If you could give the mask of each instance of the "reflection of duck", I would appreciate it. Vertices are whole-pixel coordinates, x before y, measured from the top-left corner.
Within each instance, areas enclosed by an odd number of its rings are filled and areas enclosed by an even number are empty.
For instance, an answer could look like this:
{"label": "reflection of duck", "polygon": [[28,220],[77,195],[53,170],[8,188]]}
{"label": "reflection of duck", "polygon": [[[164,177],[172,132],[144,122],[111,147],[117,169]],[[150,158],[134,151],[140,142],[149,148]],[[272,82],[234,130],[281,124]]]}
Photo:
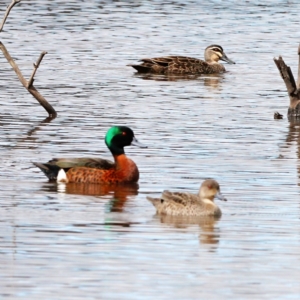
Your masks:
{"label": "reflection of duck", "polygon": [[183,75],[173,74],[164,74],[142,73],[135,73],[134,76],[140,78],[144,80],[165,81],[174,81],[172,82],[181,81],[194,81],[196,80],[210,91],[215,90],[219,90],[221,86],[220,84],[224,75],[222,74],[187,74]]}
{"label": "reflection of duck", "polygon": [[108,210],[111,212],[122,211],[125,204],[128,199],[128,197],[138,195],[138,190],[139,186],[137,183],[117,185],[109,185],[89,184],[71,183],[66,185],[66,189],[65,192],[69,194],[91,195],[96,196],[101,196],[112,195],[111,199],[108,205]]}
{"label": "reflection of duck", "polygon": [[141,78],[145,80],[165,81],[178,81],[187,80],[185,81],[192,80],[196,80],[200,78],[201,76],[201,74],[186,74],[182,75],[174,74],[162,74],[144,73],[135,73],[134,76]]}
{"label": "reflection of duck", "polygon": [[210,90],[217,89],[220,87],[220,84],[222,77],[223,79],[222,75],[206,75],[204,78],[204,86],[210,89]]}
{"label": "reflection of duck", "polygon": [[[66,184],[60,183],[59,184],[53,183],[48,183],[43,186],[43,191],[54,192],[58,192],[61,194],[86,195],[87,196],[100,196],[101,198],[108,195],[109,199],[105,198],[105,202],[107,202],[108,207],[108,211],[112,212],[118,211],[118,212],[122,211],[125,204],[130,197],[138,195],[139,184],[135,183],[126,184],[110,185],[104,185],[88,183],[70,183]],[[109,202],[106,201],[109,200]]]}
{"label": "reflection of duck", "polygon": [[160,198],[156,198],[146,197],[155,207],[157,211],[157,214],[162,214],[176,216],[208,216],[221,217],[221,211],[219,207],[214,203],[215,196],[221,200],[227,201],[224,197],[220,192],[220,188],[218,182],[212,179],[208,179],[203,182],[200,188],[198,195],[193,194],[189,193],[175,192],[164,191]]}
{"label": "reflection of duck", "polygon": [[209,74],[222,73],[226,71],[224,66],[217,61],[221,60],[225,61],[231,64],[235,63],[227,57],[221,46],[217,45],[209,45],[205,50],[205,61],[198,59],[189,57],[181,56],[169,56],[153,58],[149,58],[141,59],[142,64],[138,65],[129,65],[131,66],[141,73],[171,74]]}
{"label": "reflection of duck", "polygon": [[137,182],[139,178],[139,172],[135,163],[125,155],[124,148],[125,146],[134,145],[141,147],[146,147],[139,143],[135,137],[133,132],[130,128],[123,126],[116,126],[109,129],[105,138],[105,142],[114,157],[114,163],[108,160],[97,158],[63,158],[53,159],[46,163],[33,163],[41,169],[50,180],[57,180],[58,172],[60,175],[60,181],[84,183],[100,183],[111,184]]}
{"label": "reflection of duck", "polygon": [[200,243],[205,244],[217,244],[219,241],[220,235],[218,231],[216,232],[215,226],[218,221],[221,218],[211,217],[205,217],[199,218],[195,216],[176,216],[164,215],[160,215],[159,217],[161,223],[168,224],[173,226],[177,228],[186,228],[192,225],[198,225],[201,229],[199,236]]}

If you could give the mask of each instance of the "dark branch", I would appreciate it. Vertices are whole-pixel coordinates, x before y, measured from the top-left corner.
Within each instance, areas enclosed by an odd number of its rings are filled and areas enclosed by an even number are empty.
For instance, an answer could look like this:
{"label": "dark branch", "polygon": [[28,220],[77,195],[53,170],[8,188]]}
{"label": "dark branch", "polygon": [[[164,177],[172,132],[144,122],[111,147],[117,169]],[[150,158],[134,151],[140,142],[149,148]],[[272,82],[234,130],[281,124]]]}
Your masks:
{"label": "dark branch", "polygon": [[288,93],[290,96],[294,96],[293,95],[296,90],[296,85],[295,80],[291,71],[290,67],[286,65],[281,56],[280,55],[278,59],[274,58],[274,61],[280,73],[280,74],[284,81],[287,88]]}

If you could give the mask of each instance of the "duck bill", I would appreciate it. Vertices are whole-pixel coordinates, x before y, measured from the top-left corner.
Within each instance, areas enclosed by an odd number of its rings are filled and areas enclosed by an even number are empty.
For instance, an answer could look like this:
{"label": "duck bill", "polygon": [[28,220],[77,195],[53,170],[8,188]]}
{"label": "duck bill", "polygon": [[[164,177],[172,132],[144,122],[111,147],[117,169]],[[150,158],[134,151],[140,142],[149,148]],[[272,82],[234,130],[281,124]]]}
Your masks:
{"label": "duck bill", "polygon": [[223,201],[227,201],[227,200],[220,192],[218,193],[214,196],[218,199]]}
{"label": "duck bill", "polygon": [[220,59],[230,64],[235,64],[235,62],[229,59],[223,51],[223,55]]}
{"label": "duck bill", "polygon": [[140,143],[134,136],[132,141],[131,144],[132,145],[142,148],[147,148],[147,146],[141,143]]}

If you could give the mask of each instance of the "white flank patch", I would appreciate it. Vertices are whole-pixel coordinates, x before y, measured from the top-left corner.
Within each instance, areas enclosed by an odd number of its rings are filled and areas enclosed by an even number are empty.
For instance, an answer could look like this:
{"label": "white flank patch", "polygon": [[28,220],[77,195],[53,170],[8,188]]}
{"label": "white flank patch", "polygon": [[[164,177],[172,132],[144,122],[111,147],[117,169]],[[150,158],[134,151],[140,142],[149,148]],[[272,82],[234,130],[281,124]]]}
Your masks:
{"label": "white flank patch", "polygon": [[60,169],[57,176],[57,182],[60,183],[58,182],[63,182],[68,183],[67,175],[66,174],[64,170],[62,169]]}

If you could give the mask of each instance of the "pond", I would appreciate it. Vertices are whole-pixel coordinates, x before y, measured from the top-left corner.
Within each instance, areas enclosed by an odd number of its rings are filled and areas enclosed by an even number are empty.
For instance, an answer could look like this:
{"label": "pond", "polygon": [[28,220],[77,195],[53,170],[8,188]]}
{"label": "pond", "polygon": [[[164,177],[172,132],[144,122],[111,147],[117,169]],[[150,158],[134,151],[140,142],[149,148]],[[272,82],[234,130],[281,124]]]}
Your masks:
{"label": "pond", "polygon": [[[26,78],[30,77],[32,66],[43,50],[48,52],[36,74],[34,85],[59,113],[53,121],[46,120],[47,113],[21,85],[14,72],[0,52],[0,86],[1,90],[0,139],[2,166],[0,170],[0,240],[1,298],[10,299],[147,299],[299,299],[300,256],[299,155],[300,126],[288,122],[286,115],[289,102],[285,86],[272,59],[280,54],[296,75],[298,41],[295,33],[299,31],[299,3],[295,1],[267,1],[265,5],[258,1],[158,1],[26,1],[14,6],[0,37]],[[54,157],[96,156],[110,159],[111,155],[104,142],[105,132],[114,124],[132,127],[139,141],[147,145],[147,150],[128,146],[125,153],[136,162],[140,171],[139,185],[126,188],[112,188],[95,185],[58,185],[50,182],[31,162],[45,162]],[[217,202],[223,213],[222,218],[214,222],[197,221],[184,223],[157,216],[147,196],[158,196],[164,190],[197,192],[204,178],[215,178],[220,183],[222,192],[227,198],[228,202]],[[228,72],[221,75],[201,76],[193,78],[175,78],[140,76],[128,64],[136,63],[140,58],[168,55],[182,55],[203,58],[204,50],[210,44],[220,44],[229,58],[235,61],[235,65],[224,64]],[[283,120],[273,120],[275,110],[284,115]],[[0,13],[2,17],[7,4],[1,1]]]}

